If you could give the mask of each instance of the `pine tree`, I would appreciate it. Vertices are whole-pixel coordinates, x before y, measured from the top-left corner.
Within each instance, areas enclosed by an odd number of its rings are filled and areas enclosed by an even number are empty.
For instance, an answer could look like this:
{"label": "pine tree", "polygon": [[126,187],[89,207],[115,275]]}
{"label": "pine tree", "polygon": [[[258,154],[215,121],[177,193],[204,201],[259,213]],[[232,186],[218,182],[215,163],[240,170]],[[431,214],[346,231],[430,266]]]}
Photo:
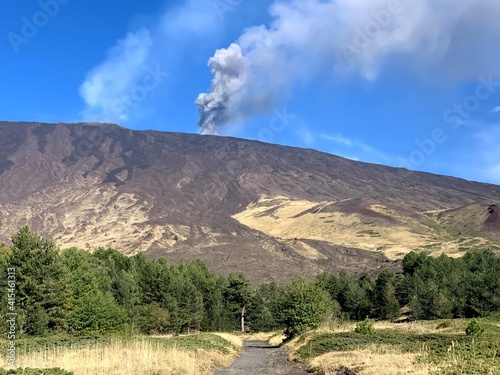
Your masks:
{"label": "pine tree", "polygon": [[69,312],[70,291],[69,286],[69,274],[60,256],[57,248],[52,240],[43,238],[36,234],[31,232],[28,227],[24,227],[12,237],[12,254],[9,262],[11,267],[16,269],[17,286],[16,297],[20,315],[20,332],[25,332],[30,335],[39,335],[54,331],[60,331],[66,329],[66,318]]}

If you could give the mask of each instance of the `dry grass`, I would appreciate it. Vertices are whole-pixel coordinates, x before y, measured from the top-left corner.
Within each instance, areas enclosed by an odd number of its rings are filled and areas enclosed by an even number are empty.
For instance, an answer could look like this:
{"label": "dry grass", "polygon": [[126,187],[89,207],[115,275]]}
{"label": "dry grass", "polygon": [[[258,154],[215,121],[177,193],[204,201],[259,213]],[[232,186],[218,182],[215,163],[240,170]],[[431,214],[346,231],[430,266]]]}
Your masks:
{"label": "dry grass", "polygon": [[[396,347],[374,345],[360,350],[341,352],[332,352],[313,358],[308,364],[313,369],[324,375],[337,374],[338,369],[346,367],[361,375],[394,375],[405,374],[420,375],[429,374],[433,369],[428,364],[416,363],[415,358],[422,353],[405,353]],[[357,322],[346,322],[334,320],[328,324],[307,333],[290,341],[286,346],[290,351],[290,359],[298,360],[297,350],[308,343],[311,339],[320,334],[353,332]],[[375,330],[395,330],[403,332],[422,334],[439,332],[436,328],[416,322],[394,323],[382,321],[375,323]]]}
{"label": "dry grass", "polygon": [[[430,240],[428,235],[413,233],[410,227],[403,225],[389,225],[385,223],[364,222],[368,219],[358,214],[347,214],[339,212],[322,213],[321,211],[302,214],[312,208],[328,204],[333,202],[313,202],[301,200],[293,200],[283,197],[278,197],[274,199],[262,199],[248,206],[246,210],[233,216],[237,220],[244,225],[263,232],[271,236],[287,240],[298,238],[328,241],[343,246],[375,251],[384,247],[384,254],[391,258],[397,258],[399,253],[406,253],[412,248],[416,248],[425,244]],[[287,244],[308,259],[320,259],[324,255],[305,246],[301,242]],[[377,236],[365,235],[360,232],[374,230],[378,232]],[[369,221],[375,221],[371,217]],[[271,215],[270,209],[274,210]]]}
{"label": "dry grass", "polygon": [[221,337],[226,340],[230,342],[233,346],[239,350],[242,348],[244,339],[240,336],[237,336],[233,334],[220,332],[216,332],[212,334],[214,334]]}
{"label": "dry grass", "polygon": [[281,333],[271,337],[268,341],[269,345],[274,346],[276,346],[281,345],[286,337],[286,336]]}
{"label": "dry grass", "polygon": [[270,332],[258,332],[254,333],[250,333],[242,334],[240,337],[245,341],[267,341],[276,333]]}
{"label": "dry grass", "polygon": [[[452,334],[456,337],[466,337],[462,334],[469,320],[458,319],[454,320],[421,321],[407,323],[375,322],[375,329],[380,331],[380,339],[385,338],[382,345],[376,335],[366,336],[366,340],[353,340],[353,336],[339,334],[337,343],[334,333],[353,332],[354,323],[342,324],[334,321],[329,324],[314,331],[308,332],[286,344],[291,353],[291,359],[302,361],[319,373],[325,375],[345,373],[345,367],[360,375],[439,374],[482,374],[489,375],[500,374],[500,364],[495,349],[499,339],[495,336],[494,323],[490,325],[489,338],[485,341],[479,341],[471,346],[462,340],[447,339],[445,335]],[[417,339],[422,334],[423,342]]]}
{"label": "dry grass", "polygon": [[436,329],[436,324],[432,325],[424,325],[418,322],[393,323],[385,321],[380,322],[376,322],[374,326],[376,330],[387,329],[398,331],[415,333],[419,334],[423,334],[434,333],[438,332],[438,329]]}
{"label": "dry grass", "polygon": [[[263,197],[257,202],[252,203],[241,212],[232,217],[244,225],[285,241],[287,245],[307,259],[321,259],[325,256],[312,247],[294,238],[326,241],[342,246],[373,251],[380,251],[390,259],[398,259],[411,250],[424,250],[437,257],[443,253],[455,257],[462,257],[465,253],[465,249],[459,240],[445,231],[437,229],[439,225],[435,216],[428,217],[423,215],[417,218],[403,212],[397,212],[377,203],[365,208],[375,212],[397,219],[397,223],[392,223],[381,217],[377,218],[362,213],[322,212],[323,208],[334,202],[314,202],[303,200],[296,200],[281,196],[273,198]],[[483,246],[499,242],[480,237],[472,237],[468,240],[474,241]]]}
{"label": "dry grass", "polygon": [[402,374],[423,375],[430,373],[431,368],[428,364],[416,363],[415,359],[418,354],[403,353],[396,348],[392,347],[374,346],[365,349],[346,352],[337,352],[327,353],[321,356],[314,358],[310,363],[312,368],[325,375],[336,374],[338,369],[342,367],[346,367],[361,375],[398,375]]}
{"label": "dry grass", "polygon": [[[69,371],[73,371],[76,375],[121,375],[125,374],[146,375],[199,375],[212,374],[215,367],[228,367],[236,356],[235,350],[228,354],[224,354],[218,351],[209,351],[200,349],[193,351],[183,349],[163,347],[159,342],[152,342],[145,339],[140,339],[130,342],[117,341],[110,344],[98,344],[94,346],[81,349],[75,349],[64,347],[55,348],[44,351],[19,354],[17,365],[21,367],[44,368],[59,367]],[[3,367],[7,363],[1,363]]]}
{"label": "dry grass", "polygon": [[[425,322],[412,322],[394,323],[386,321],[375,322],[374,326],[376,330],[383,330],[387,329],[405,332],[410,332],[420,334],[431,333],[435,333],[439,331],[436,327],[439,321]],[[310,332],[317,334],[351,332],[355,329],[357,322],[344,321],[338,320],[333,320]]]}

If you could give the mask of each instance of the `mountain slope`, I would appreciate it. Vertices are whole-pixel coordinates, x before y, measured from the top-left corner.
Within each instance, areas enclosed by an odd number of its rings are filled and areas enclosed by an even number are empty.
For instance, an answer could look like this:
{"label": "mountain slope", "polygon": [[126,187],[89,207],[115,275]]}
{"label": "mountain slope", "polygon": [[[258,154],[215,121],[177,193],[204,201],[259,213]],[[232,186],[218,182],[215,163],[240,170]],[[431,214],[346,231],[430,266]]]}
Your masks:
{"label": "mountain slope", "polygon": [[[396,258],[414,249],[459,253],[458,237],[433,212],[450,210],[472,204],[487,208],[500,200],[500,187],[452,178],[357,162],[319,152],[232,138],[149,131],[133,131],[114,124],[52,124],[0,122],[0,241],[8,242],[10,236],[26,223],[44,235],[52,236],[63,248],[73,246],[90,249],[100,246],[112,246],[127,254],[143,252],[177,261],[200,258],[217,271],[243,270],[253,280],[276,278],[285,279],[302,272],[317,273],[324,269],[345,269],[354,271],[377,268]],[[489,230],[466,234],[487,246],[497,244],[498,227]]]}

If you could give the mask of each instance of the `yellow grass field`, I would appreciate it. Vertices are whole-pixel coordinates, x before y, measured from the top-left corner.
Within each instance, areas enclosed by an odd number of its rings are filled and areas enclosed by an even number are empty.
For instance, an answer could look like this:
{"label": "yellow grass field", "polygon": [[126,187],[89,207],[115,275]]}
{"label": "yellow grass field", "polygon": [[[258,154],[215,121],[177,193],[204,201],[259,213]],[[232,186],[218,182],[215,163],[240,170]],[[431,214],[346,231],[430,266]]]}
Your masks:
{"label": "yellow grass field", "polygon": [[[248,227],[262,232],[272,237],[278,238],[307,259],[320,259],[326,256],[299,239],[304,239],[324,241],[344,247],[380,252],[390,259],[399,259],[411,251],[426,251],[436,256],[444,254],[454,257],[461,257],[472,247],[491,245],[499,250],[500,241],[479,237],[474,231],[462,238],[452,235],[445,230],[448,226],[438,221],[434,216],[421,213],[415,217],[410,214],[397,211],[368,200],[363,201],[350,213],[333,211],[326,209],[337,202],[315,202],[293,199],[282,196],[275,197],[262,197],[257,201],[250,204],[232,217]],[[392,217],[394,223],[387,219]]]}
{"label": "yellow grass field", "polygon": [[[357,341],[352,334],[356,323],[344,323],[332,324],[304,334],[284,344],[290,351],[290,359],[305,362],[313,370],[323,375],[349,374],[348,369],[359,375],[423,375],[460,374],[467,375],[474,374],[495,375],[500,373],[500,360],[498,340],[500,332],[497,323],[489,322],[487,326],[488,335],[480,339],[470,347],[457,340],[464,336],[464,329],[468,322],[465,318],[447,321],[446,328],[438,328],[440,321],[428,321],[404,323],[377,322],[374,327],[377,332],[392,332],[392,336],[362,335],[357,337],[363,338],[347,350],[337,349],[338,345],[318,356],[318,346],[310,345],[315,340],[321,340],[324,346],[328,341],[333,342],[344,339],[343,343],[350,347],[349,340]],[[413,348],[409,349],[404,337],[408,335],[424,336],[431,341],[409,345]],[[445,351],[438,354],[434,351],[436,347],[432,340],[432,336],[446,343]],[[387,344],[378,342],[384,337]],[[387,341],[387,337],[392,337],[394,342]],[[324,336],[330,337],[325,341]],[[346,333],[351,335],[346,338]]]}
{"label": "yellow grass field", "polygon": [[[236,357],[243,341],[238,337],[228,334],[218,334],[234,346],[227,351],[200,349],[188,349],[177,347],[165,347],[160,340],[152,341],[146,338],[137,338],[133,340],[113,340],[109,343],[96,344],[81,348],[63,347],[55,347],[44,350],[18,354],[17,365],[22,368],[51,368],[58,367],[65,370],[74,372],[75,375],[121,375],[125,374],[144,375],[205,375],[212,374],[215,367],[227,367]],[[7,366],[4,357],[0,361],[0,367]]]}

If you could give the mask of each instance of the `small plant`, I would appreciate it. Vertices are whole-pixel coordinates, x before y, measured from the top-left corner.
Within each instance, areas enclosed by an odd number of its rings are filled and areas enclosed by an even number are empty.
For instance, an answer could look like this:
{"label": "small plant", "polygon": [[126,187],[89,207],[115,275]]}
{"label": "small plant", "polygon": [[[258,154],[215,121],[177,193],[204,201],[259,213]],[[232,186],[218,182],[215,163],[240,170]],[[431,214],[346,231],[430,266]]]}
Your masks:
{"label": "small plant", "polygon": [[440,323],[436,326],[436,329],[441,329],[448,328],[452,327],[452,321],[450,320],[446,320]]}
{"label": "small plant", "polygon": [[374,322],[370,319],[368,317],[363,321],[356,324],[355,332],[357,333],[366,334],[373,334],[375,333]]}
{"label": "small plant", "polygon": [[473,319],[468,325],[465,331],[467,336],[479,336],[483,334],[485,329],[484,328],[476,319]]}

